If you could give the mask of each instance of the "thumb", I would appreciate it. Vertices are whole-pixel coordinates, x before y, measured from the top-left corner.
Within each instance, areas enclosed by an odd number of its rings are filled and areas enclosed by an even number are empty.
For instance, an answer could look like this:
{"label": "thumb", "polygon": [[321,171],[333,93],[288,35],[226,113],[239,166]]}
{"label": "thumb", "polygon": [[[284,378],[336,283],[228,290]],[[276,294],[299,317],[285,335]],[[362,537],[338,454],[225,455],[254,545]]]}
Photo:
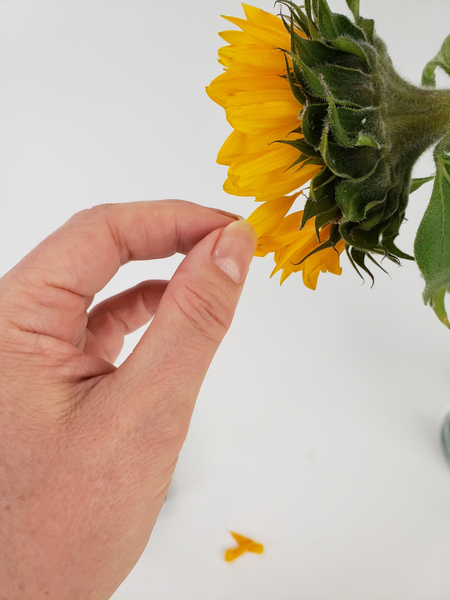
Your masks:
{"label": "thumb", "polygon": [[114,374],[125,380],[126,388],[133,392],[133,401],[148,400],[149,385],[157,381],[163,388],[163,397],[177,397],[177,405],[185,397],[187,413],[191,411],[202,382],[213,357],[231,323],[255,249],[256,235],[252,226],[243,219],[232,223],[223,229],[214,231],[200,241],[183,260],[166,289],[154,319],[133,353]]}

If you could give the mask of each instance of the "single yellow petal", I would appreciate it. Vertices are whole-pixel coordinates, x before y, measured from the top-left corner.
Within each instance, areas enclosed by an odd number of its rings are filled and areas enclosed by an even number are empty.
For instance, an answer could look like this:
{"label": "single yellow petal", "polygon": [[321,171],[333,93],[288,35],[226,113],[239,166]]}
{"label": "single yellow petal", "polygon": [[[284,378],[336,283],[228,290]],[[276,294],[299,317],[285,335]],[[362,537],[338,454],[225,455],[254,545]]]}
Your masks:
{"label": "single yellow petal", "polygon": [[298,173],[291,170],[287,172],[281,170],[270,173],[252,186],[241,186],[238,177],[229,175],[224,184],[224,190],[228,193],[238,196],[254,196],[258,202],[264,202],[284,196],[293,192],[309,181],[321,168],[316,165],[306,165]]}
{"label": "single yellow petal", "polygon": [[226,550],[225,555],[225,560],[226,562],[230,562],[234,560],[240,556],[245,553],[246,549],[242,546],[238,546],[235,548]]}
{"label": "single yellow petal", "polygon": [[258,207],[247,219],[254,228],[257,234],[258,238],[267,235],[272,231],[277,228],[285,216],[292,206],[299,194],[299,193],[292,195],[275,199],[265,203]]}
{"label": "single yellow petal", "polygon": [[284,73],[286,66],[284,54],[281,50],[269,48],[262,48],[256,45],[248,44],[247,45],[231,46],[225,46],[219,50],[219,56],[225,66],[238,70],[245,71],[247,67],[257,67],[262,70],[277,73],[281,75]]}
{"label": "single yellow petal", "polygon": [[293,129],[297,128],[300,124],[298,116],[299,110],[299,103],[283,101],[274,101],[257,104],[242,106],[227,106],[226,111],[227,119],[231,126],[240,131],[252,135],[259,135],[268,133],[276,129],[291,127]]}
{"label": "single yellow petal", "polygon": [[245,186],[250,186],[261,181],[262,177],[269,177],[272,171],[287,171],[295,161],[298,156],[298,151],[288,145],[273,143],[268,151],[247,157],[245,156],[235,162],[230,166],[229,173],[239,177],[240,185]]}
{"label": "single yellow petal", "polygon": [[281,19],[278,17],[259,8],[244,3],[242,4],[244,11],[245,15],[248,21],[260,25],[277,29],[282,32],[287,31]]}
{"label": "single yellow petal", "polygon": [[225,30],[227,31],[220,32],[219,35],[223,40],[229,44],[233,45],[250,44],[254,44],[254,39],[243,31],[231,30]]}
{"label": "single yellow petal", "polygon": [[247,549],[248,552],[256,553],[258,554],[262,554],[264,550],[264,548],[262,544],[252,542]]}
{"label": "single yellow petal", "polygon": [[254,89],[238,91],[230,95],[227,105],[227,109],[249,106],[262,105],[273,103],[285,105],[297,119],[302,107],[293,96],[289,87],[280,87],[278,88],[271,88],[267,87],[263,89]]}
{"label": "single yellow petal", "polygon": [[253,540],[249,538],[236,533],[230,531],[230,533],[237,542],[238,546],[232,549],[228,549],[225,553],[225,561],[230,562],[241,556],[246,551],[255,553],[262,554],[264,549],[262,544],[258,543]]}
{"label": "single yellow petal", "polygon": [[224,17],[225,19],[241,28],[254,42],[262,46],[281,48],[288,50],[290,50],[290,36],[285,28],[284,31],[268,26],[260,24],[257,24],[247,20],[233,17]]}
{"label": "single yellow petal", "polygon": [[218,154],[217,163],[230,166],[236,159],[242,159],[246,157],[250,160],[255,156],[272,150],[278,140],[293,140],[301,137],[298,133],[291,134],[291,131],[286,129],[271,131],[263,135],[258,136],[254,136],[235,130],[230,135],[224,143]]}
{"label": "single yellow petal", "polygon": [[252,541],[252,539],[242,535],[233,531],[230,531],[231,536],[235,539],[235,541],[239,544],[251,543]]}

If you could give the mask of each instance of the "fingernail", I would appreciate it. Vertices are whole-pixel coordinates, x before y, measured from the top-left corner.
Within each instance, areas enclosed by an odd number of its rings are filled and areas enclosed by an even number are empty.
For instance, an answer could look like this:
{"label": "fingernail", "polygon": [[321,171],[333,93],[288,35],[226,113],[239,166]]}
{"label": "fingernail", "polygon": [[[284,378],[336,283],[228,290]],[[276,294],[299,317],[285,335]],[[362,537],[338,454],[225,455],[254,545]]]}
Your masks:
{"label": "fingernail", "polygon": [[222,232],[216,243],[212,253],[212,258],[216,265],[230,277],[235,283],[241,283],[246,275],[255,250],[257,237],[254,229],[246,220],[238,220],[227,226]]}
{"label": "fingernail", "polygon": [[244,220],[244,217],[241,216],[234,213],[233,213],[219,209],[211,209],[215,212],[222,215],[227,216],[233,219],[238,220]]}

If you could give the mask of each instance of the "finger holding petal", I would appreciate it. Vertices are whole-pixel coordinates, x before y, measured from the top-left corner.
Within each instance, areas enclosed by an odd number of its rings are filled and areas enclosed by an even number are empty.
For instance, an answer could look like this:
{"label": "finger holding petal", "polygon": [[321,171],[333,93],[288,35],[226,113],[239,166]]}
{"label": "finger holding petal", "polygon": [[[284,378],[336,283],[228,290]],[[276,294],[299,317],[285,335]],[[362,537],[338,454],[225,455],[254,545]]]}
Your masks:
{"label": "finger holding petal", "polygon": [[111,279],[122,265],[133,260],[160,259],[178,253],[185,254],[206,235],[217,228],[227,226],[235,217],[188,202],[173,200],[109,205],[101,205],[77,214],[40,244],[7,275],[9,294],[2,297],[3,312],[12,315],[9,325],[21,330],[59,339],[79,348],[83,346],[86,337],[87,309],[93,298]]}

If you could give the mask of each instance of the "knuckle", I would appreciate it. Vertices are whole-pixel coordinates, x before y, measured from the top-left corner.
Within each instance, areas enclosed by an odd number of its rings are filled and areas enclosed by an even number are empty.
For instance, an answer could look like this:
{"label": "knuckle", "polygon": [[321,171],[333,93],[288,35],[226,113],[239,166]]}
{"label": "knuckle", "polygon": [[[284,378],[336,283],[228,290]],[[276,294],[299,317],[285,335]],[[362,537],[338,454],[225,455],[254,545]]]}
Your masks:
{"label": "knuckle", "polygon": [[220,343],[230,326],[233,314],[230,299],[226,297],[225,292],[217,287],[210,289],[197,289],[193,284],[187,283],[182,286],[179,296],[176,300],[179,308],[192,327],[201,337],[213,342]]}

